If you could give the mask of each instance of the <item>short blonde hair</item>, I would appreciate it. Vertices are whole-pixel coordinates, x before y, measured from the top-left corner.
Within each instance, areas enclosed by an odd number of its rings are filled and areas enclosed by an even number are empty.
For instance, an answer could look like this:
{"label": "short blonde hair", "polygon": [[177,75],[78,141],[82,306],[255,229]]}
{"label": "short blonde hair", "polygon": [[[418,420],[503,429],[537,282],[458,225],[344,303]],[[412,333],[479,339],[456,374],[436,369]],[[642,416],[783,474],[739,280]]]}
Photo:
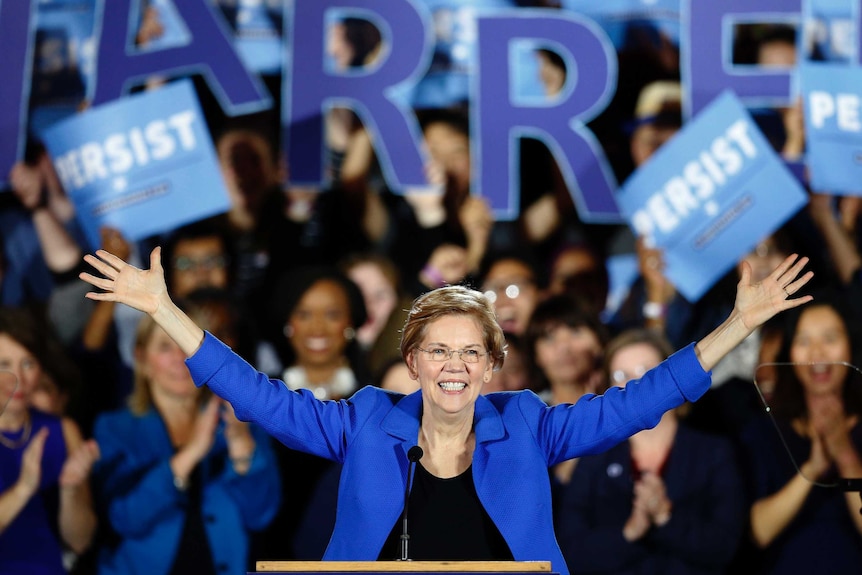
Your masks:
{"label": "short blonde hair", "polygon": [[503,365],[506,351],[505,337],[502,329],[498,324],[492,303],[483,293],[460,285],[440,287],[416,298],[409,312],[402,333],[400,348],[403,359],[407,362],[408,355],[419,346],[426,333],[429,324],[443,317],[450,316],[464,316],[475,320],[482,329],[484,344],[492,359],[494,369],[498,370]]}

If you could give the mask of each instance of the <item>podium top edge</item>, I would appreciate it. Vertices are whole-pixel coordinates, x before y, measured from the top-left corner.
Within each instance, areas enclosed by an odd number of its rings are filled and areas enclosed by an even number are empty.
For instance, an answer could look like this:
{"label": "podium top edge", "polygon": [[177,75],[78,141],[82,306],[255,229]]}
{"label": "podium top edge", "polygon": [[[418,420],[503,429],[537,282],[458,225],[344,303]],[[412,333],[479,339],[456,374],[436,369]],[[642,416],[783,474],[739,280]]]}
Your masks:
{"label": "podium top edge", "polygon": [[385,573],[412,572],[464,572],[487,573],[501,572],[512,573],[551,573],[551,565],[550,561],[256,561],[256,572],[306,572],[315,573],[351,572],[366,573],[372,572]]}

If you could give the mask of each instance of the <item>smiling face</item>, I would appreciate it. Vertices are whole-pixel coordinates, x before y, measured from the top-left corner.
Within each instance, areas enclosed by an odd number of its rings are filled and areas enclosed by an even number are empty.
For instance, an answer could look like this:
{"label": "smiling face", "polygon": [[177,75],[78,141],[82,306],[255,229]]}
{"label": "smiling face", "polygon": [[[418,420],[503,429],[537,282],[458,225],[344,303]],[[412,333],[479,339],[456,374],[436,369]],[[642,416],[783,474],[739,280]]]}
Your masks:
{"label": "smiling face", "polygon": [[433,361],[426,353],[414,348],[408,355],[407,360],[411,377],[419,381],[425,408],[431,416],[460,415],[472,417],[475,401],[482,391],[483,384],[490,380],[494,364],[489,358],[480,324],[470,317],[459,315],[450,315],[439,318],[428,324],[418,347],[425,350],[473,350],[480,354],[477,363],[466,363],[456,354],[444,361]]}
{"label": "smiling face", "polygon": [[807,308],[800,316],[790,348],[790,361],[796,364],[794,371],[807,395],[815,395],[839,393],[849,369],[833,362],[851,362],[851,349],[849,337],[844,322],[836,310],[831,307],[822,305]]}
{"label": "smiling face", "polygon": [[553,387],[581,384],[588,380],[597,368],[597,361],[602,351],[601,341],[595,332],[587,326],[570,326],[562,324],[552,328],[542,337],[537,340],[535,346],[535,362]]}
{"label": "smiling face", "polygon": [[[16,376],[18,384],[17,388],[11,394],[6,405],[8,413],[18,415],[22,413],[29,407],[31,396],[43,374],[38,360],[23,346],[7,334],[0,334],[0,370],[7,370]],[[0,399],[0,406],[2,406],[2,399]]]}
{"label": "smiling face", "polygon": [[503,259],[492,265],[487,273],[481,290],[493,301],[498,321],[504,332],[520,335],[524,333],[530,317],[538,301],[539,293],[532,270],[523,262],[513,259]]}
{"label": "smiling face", "polygon": [[296,354],[296,364],[305,367],[337,367],[345,363],[345,350],[348,342],[345,336],[345,329],[351,326],[351,313],[348,297],[343,288],[334,281],[324,279],[316,282],[303,294],[290,316],[289,321],[290,342]]}

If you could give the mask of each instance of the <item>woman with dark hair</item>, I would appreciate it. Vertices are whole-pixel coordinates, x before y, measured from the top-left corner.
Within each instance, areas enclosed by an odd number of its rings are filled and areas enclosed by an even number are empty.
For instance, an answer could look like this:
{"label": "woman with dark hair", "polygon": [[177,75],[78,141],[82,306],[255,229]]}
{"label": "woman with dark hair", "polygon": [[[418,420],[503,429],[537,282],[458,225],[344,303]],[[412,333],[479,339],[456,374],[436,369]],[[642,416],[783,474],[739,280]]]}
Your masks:
{"label": "woman with dark hair", "polygon": [[96,526],[89,484],[90,469],[100,453],[94,441],[84,441],[78,426],[69,418],[42,412],[33,406],[32,397],[41,379],[47,375],[45,363],[49,356],[45,347],[45,336],[32,313],[22,308],[0,308],[0,369],[14,373],[18,381],[17,387],[0,415],[0,573],[33,573],[62,575],[66,573],[63,561],[66,550],[80,556],[90,545]]}
{"label": "woman with dark hair", "polygon": [[318,399],[340,399],[348,396],[362,385],[369,383],[362,357],[362,351],[356,339],[357,331],[367,320],[363,296],[357,285],[336,268],[325,266],[303,268],[285,275],[278,282],[272,303],[275,346],[284,367],[282,378],[290,389],[310,388]]}
{"label": "woman with dark hair", "polygon": [[753,504],[750,511],[751,531],[755,544],[762,549],[763,573],[812,572],[848,573],[862,569],[862,518],[858,493],[845,493],[841,490],[821,488],[818,484],[832,484],[839,478],[862,478],[862,377],[851,365],[857,365],[858,339],[853,331],[858,323],[856,316],[847,313],[839,298],[823,293],[810,305],[789,317],[777,363],[775,388],[769,404],[780,434],[766,417],[756,420],[746,429],[742,443],[747,450]]}
{"label": "woman with dark hair", "polygon": [[[598,313],[589,303],[570,294],[552,295],[539,303],[533,311],[525,332],[526,348],[534,388],[549,406],[576,402],[586,394],[597,393],[601,380],[601,364],[604,348],[608,338],[607,333],[599,318]],[[570,459],[555,465],[552,469],[555,486],[567,484],[576,464],[576,459]]]}
{"label": "woman with dark hair", "polygon": [[[356,338],[357,331],[367,320],[362,294],[358,287],[337,268],[324,266],[302,268],[283,276],[276,286],[272,305],[274,325],[281,335],[276,346],[284,369],[280,377],[287,389],[308,390],[319,400],[339,400],[347,398],[369,382],[362,359],[362,351]],[[284,480],[284,502],[278,515],[262,538],[260,553],[262,557],[272,559],[320,559],[334,523],[335,490],[314,493],[317,483],[331,481],[336,485],[340,467],[326,459],[277,444],[276,451]]]}
{"label": "woman with dark hair", "polygon": [[534,390],[538,391],[550,405],[573,403],[585,394],[596,392],[601,379],[601,364],[604,346],[608,339],[607,332],[596,311],[592,306],[567,294],[550,296],[535,307],[526,329],[526,348],[533,374]]}

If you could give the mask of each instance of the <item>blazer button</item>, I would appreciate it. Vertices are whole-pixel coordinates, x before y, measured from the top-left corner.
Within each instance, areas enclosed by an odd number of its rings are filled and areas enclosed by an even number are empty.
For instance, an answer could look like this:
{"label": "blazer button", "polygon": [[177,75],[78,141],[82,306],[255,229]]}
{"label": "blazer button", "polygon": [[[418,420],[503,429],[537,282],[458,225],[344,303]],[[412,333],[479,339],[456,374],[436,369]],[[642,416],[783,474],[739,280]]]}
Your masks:
{"label": "blazer button", "polygon": [[209,524],[212,524],[216,522],[216,518],[215,516],[211,514],[207,514],[204,518],[205,522]]}

